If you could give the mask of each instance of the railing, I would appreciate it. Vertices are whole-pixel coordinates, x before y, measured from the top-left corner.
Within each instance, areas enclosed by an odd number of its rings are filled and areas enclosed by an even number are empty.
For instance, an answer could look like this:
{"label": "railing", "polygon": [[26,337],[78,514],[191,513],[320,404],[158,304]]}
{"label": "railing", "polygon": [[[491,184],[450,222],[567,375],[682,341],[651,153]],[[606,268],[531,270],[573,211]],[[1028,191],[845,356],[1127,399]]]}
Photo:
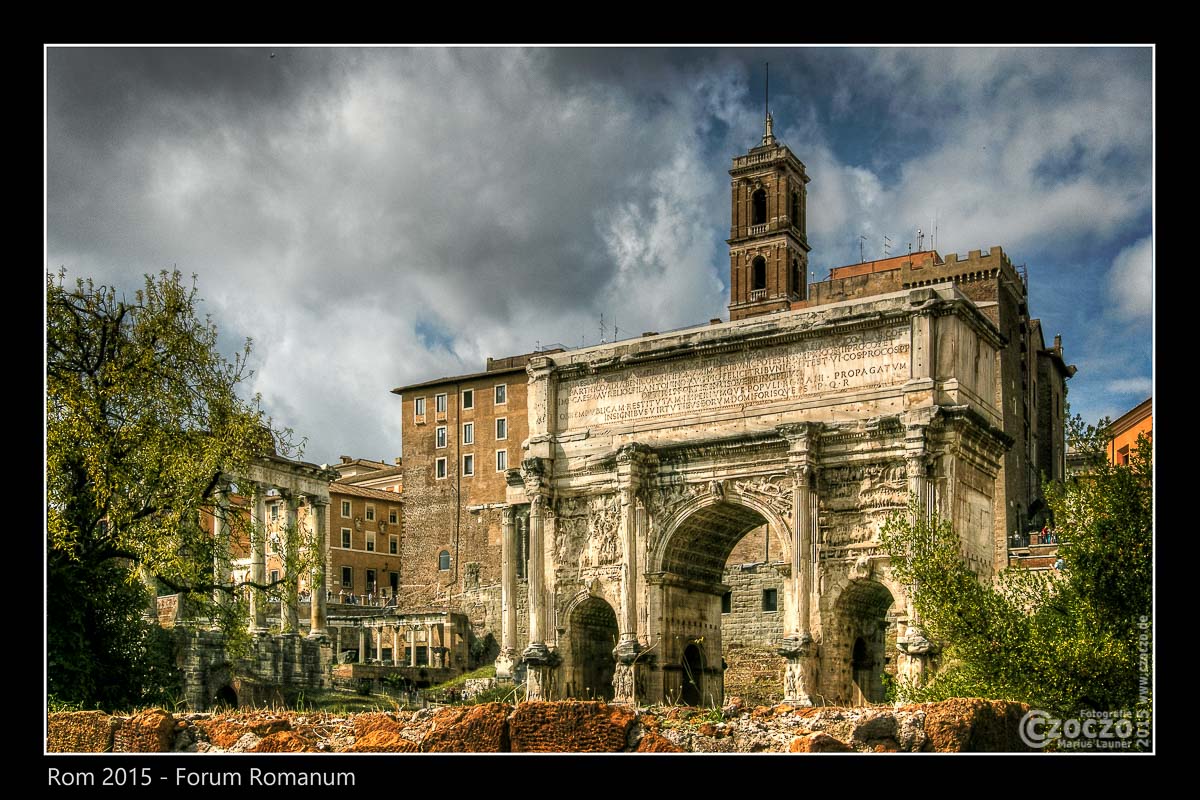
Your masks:
{"label": "railing", "polygon": [[767,295],[767,289],[759,289],[757,290],[752,290],[750,293],[750,300],[753,301],[765,299]]}
{"label": "railing", "polygon": [[766,233],[769,228],[769,223],[764,223],[762,224],[749,226],[749,235],[757,235]]}

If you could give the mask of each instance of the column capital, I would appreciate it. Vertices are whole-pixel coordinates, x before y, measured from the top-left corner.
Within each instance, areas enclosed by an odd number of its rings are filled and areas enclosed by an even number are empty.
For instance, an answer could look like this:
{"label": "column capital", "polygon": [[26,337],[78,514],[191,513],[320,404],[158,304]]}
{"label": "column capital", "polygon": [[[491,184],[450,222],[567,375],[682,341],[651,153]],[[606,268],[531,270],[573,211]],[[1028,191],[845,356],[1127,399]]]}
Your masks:
{"label": "column capital", "polygon": [[806,422],[804,423],[790,423],[778,425],[775,428],[779,435],[787,440],[789,445],[789,455],[794,456],[816,450],[825,424],[818,422]]}
{"label": "column capital", "polygon": [[515,508],[511,505],[507,505],[501,510],[502,524],[505,525],[513,525],[515,522]]}

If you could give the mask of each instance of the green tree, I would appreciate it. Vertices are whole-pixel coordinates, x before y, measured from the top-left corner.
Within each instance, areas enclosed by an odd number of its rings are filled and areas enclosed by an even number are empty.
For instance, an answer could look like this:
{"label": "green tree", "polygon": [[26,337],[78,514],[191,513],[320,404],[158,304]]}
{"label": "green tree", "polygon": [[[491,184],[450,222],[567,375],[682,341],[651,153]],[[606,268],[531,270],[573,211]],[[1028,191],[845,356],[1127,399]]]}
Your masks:
{"label": "green tree", "polygon": [[[143,620],[154,599],[146,584],[152,579],[204,612],[213,611],[212,538],[200,526],[200,510],[210,507],[222,472],[234,472],[258,455],[290,447],[287,431],[275,432],[260,410],[258,396],[243,401],[237,391],[248,376],[249,340],[230,362],[217,350],[217,331],[210,319],[198,317],[196,284],[185,285],[178,271],[147,278],[131,302],[113,288],[78,279],[71,287],[63,271],[46,279],[46,431],[48,647],[48,690],[57,701],[115,709],[160,700],[176,682],[163,632]],[[232,595],[236,587],[220,587]]]}
{"label": "green tree", "polygon": [[[1047,499],[1055,520],[1062,569],[1036,572],[1021,568],[1004,569],[994,580],[983,580],[964,565],[959,537],[944,519],[923,520],[917,513],[891,519],[881,537],[899,579],[914,587],[913,605],[928,635],[944,644],[943,667],[926,687],[901,687],[901,695],[920,700],[967,696],[1017,700],[1063,715],[1084,710],[1133,710],[1142,702],[1148,708],[1151,664],[1139,656],[1149,650],[1152,591],[1152,463],[1150,442],[1143,437],[1129,465],[1120,467],[1096,460],[1087,476],[1046,486]],[[1106,436],[1104,424],[1089,430],[1076,417],[1072,430],[1089,438],[1075,444],[1093,450]]]}

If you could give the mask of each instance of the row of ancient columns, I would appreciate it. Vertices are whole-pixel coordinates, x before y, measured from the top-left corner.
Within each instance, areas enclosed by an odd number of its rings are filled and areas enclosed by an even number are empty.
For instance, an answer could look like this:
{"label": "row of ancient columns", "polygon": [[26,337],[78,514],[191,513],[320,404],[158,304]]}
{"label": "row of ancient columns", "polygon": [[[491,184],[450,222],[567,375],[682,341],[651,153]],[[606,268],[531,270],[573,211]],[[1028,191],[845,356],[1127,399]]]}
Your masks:
{"label": "row of ancient columns", "polygon": [[[449,666],[451,658],[451,648],[446,644],[448,637],[443,623],[425,623],[421,626],[401,624],[383,624],[375,625],[358,625],[351,629],[357,629],[358,639],[358,663],[366,663],[369,642],[367,632],[368,628],[374,628],[380,632],[374,637],[376,660],[382,661],[382,655],[385,629],[391,628],[392,641],[392,666],[403,666],[400,657],[400,629],[406,629],[405,637],[409,652],[409,667],[417,667],[417,634],[420,627],[424,627],[426,633],[425,640],[427,655],[426,665],[435,666],[434,661],[433,630],[437,626],[444,655],[443,666]],[[343,626],[334,627],[334,637],[335,663],[339,662],[342,649],[341,634]]]}
{"label": "row of ancient columns", "polygon": [[[266,624],[266,558],[265,547],[267,534],[266,499],[270,486],[257,482],[250,482],[251,520],[250,530],[251,564],[249,608],[249,632],[255,636],[269,633]],[[308,516],[310,552],[313,556],[310,586],[310,637],[326,636],[326,531],[328,496],[303,495],[311,511]],[[299,590],[298,573],[300,542],[298,511],[302,495],[285,490],[279,490],[286,507],[286,536],[282,543],[286,590],[282,605],[282,633],[299,634]],[[229,488],[218,489],[214,509],[214,583],[220,587],[232,587],[232,578]],[[214,593],[217,604],[226,605],[232,599],[225,589],[216,589]]]}

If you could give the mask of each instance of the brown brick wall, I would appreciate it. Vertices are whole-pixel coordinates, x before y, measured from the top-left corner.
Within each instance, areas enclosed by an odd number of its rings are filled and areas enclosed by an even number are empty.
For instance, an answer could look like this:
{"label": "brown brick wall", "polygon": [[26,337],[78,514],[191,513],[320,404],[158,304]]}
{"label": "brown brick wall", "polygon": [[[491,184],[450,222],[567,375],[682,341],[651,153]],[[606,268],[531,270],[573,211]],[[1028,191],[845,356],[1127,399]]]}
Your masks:
{"label": "brown brick wall", "polygon": [[[520,467],[522,443],[527,436],[527,376],[523,370],[503,371],[415,389],[404,393],[402,407],[405,526],[402,581],[407,588],[406,604],[415,607],[463,593],[468,580],[477,587],[500,583],[502,511],[497,508],[468,509],[506,502],[505,473],[496,469],[496,450],[506,450],[508,469]],[[414,419],[414,400],[424,396],[427,409],[423,423]],[[462,475],[463,455],[474,454],[474,476]],[[496,438],[496,420],[502,416],[507,422],[507,435],[502,441]],[[447,393],[447,410],[443,416],[436,412],[436,395]],[[446,457],[446,479],[435,478],[436,459]],[[463,444],[463,424],[473,423],[473,444]],[[444,550],[450,554],[450,569],[439,570],[439,553]],[[436,447],[437,427],[446,426],[446,447]],[[495,386],[506,385],[506,403],[495,403]],[[463,391],[473,390],[473,408],[462,409]],[[467,564],[478,564],[468,572]]]}

